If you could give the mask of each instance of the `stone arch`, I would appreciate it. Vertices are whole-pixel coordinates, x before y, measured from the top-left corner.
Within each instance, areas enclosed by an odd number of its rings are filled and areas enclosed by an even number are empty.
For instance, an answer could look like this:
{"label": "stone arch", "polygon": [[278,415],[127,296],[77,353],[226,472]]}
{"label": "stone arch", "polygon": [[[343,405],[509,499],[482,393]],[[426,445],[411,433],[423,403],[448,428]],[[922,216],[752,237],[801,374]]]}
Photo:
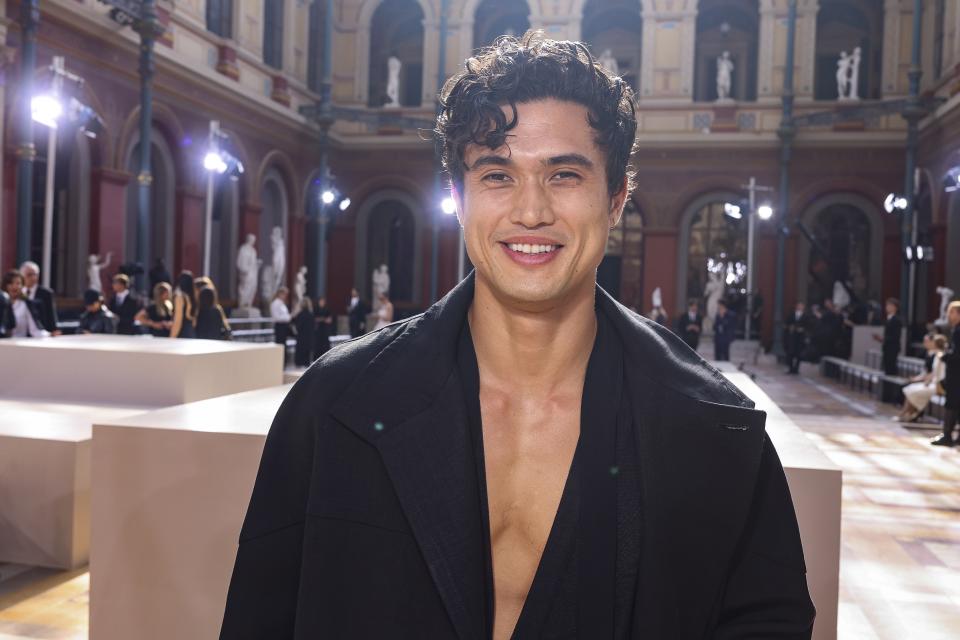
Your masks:
{"label": "stone arch", "polygon": [[[820,214],[836,205],[846,205],[858,209],[865,216],[869,229],[869,274],[865,281],[866,293],[880,294],[882,281],[883,227],[882,214],[877,204],[860,194],[851,192],[836,192],[823,195],[812,202],[800,213],[799,220],[813,232],[813,227]],[[798,245],[797,258],[797,300],[806,301],[809,295],[808,272],[810,265],[810,245],[805,239]]]}
{"label": "stone arch", "polygon": [[700,0],[697,12],[694,61],[694,100],[702,102],[711,102],[717,100],[717,59],[725,51],[729,51],[734,64],[730,96],[735,101],[754,101],[757,96],[758,53],[759,39],[759,2],[755,0]]}
{"label": "stone arch", "polygon": [[[173,111],[161,103],[154,102],[152,108],[152,121],[154,129],[160,132],[164,135],[175,160],[176,177],[179,185],[198,187],[204,177],[197,172],[189,171],[180,157],[180,148],[188,137],[179,119]],[[116,169],[122,171],[127,171],[126,153],[139,138],[139,121],[140,107],[136,106],[130,112],[124,122],[117,140]]]}
{"label": "stone arch", "polygon": [[176,190],[182,183],[180,177],[183,170],[179,165],[170,134],[155,122],[151,135],[151,169],[150,246],[146,248],[146,255],[137,255],[138,205],[138,184],[140,135],[138,130],[128,140],[128,145],[122,155],[123,169],[134,177],[127,187],[124,245],[124,261],[140,261],[145,270],[149,270],[157,258],[163,258],[168,269],[174,270],[176,210]]}
{"label": "stone arch", "polygon": [[413,226],[412,243],[413,268],[411,276],[410,300],[405,302],[419,303],[422,298],[423,261],[421,257],[426,250],[421,241],[429,227],[428,211],[419,200],[406,191],[394,188],[384,188],[369,194],[358,207],[355,220],[355,248],[354,285],[363,295],[369,299],[371,288],[369,266],[370,259],[369,234],[371,218],[379,205],[392,201],[399,203],[412,215]]}
{"label": "stone arch", "polygon": [[619,75],[636,90],[639,86],[641,58],[641,52],[643,45],[643,23],[640,0],[589,0],[584,6],[580,18],[580,27],[578,39],[588,44],[594,57],[600,58],[605,50],[609,49],[617,63]]}
{"label": "stone arch", "polygon": [[858,46],[862,47],[862,60],[859,72],[858,94],[861,99],[879,99],[882,95],[882,88],[885,5],[877,0],[834,0],[830,2],[821,2],[817,13],[814,70],[814,98],[818,100],[837,100],[837,64],[841,50],[850,54],[853,48]]}
{"label": "stone arch", "polygon": [[[472,15],[472,28],[469,34],[464,34],[470,37],[472,50],[492,44],[496,36],[503,35],[505,27],[513,30],[515,36],[522,36],[530,27],[530,8],[526,0],[481,0]],[[479,15],[483,20],[478,20]]]}
{"label": "stone arch", "polygon": [[[366,104],[369,99],[371,28],[374,14],[379,6],[387,0],[364,0],[358,12],[355,45],[356,75],[355,73],[354,100]],[[422,96],[421,104],[426,101],[426,95],[434,93],[427,88],[432,86],[431,79],[436,78],[437,72],[436,50],[438,43],[438,35],[435,28],[437,21],[431,2],[427,0],[416,0],[423,13],[423,53]]]}

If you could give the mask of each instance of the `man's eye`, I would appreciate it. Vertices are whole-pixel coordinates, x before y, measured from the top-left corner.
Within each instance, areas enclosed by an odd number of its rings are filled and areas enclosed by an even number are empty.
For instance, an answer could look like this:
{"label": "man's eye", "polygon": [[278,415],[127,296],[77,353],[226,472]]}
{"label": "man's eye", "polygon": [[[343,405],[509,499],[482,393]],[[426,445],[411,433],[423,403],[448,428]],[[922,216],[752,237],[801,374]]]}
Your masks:
{"label": "man's eye", "polygon": [[569,171],[563,171],[555,173],[554,176],[556,178],[566,180],[577,179],[581,176],[575,172]]}
{"label": "man's eye", "polygon": [[484,176],[483,179],[485,181],[496,182],[501,183],[507,181],[510,177],[503,173],[492,173]]}

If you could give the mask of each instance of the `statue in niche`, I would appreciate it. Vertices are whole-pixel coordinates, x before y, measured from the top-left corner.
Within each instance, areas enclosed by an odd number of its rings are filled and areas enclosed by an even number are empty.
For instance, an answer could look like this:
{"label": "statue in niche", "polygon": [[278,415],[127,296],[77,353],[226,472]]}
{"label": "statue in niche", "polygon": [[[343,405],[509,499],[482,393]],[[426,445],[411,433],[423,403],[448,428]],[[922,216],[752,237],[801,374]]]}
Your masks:
{"label": "statue in niche", "polygon": [[935,324],[939,326],[945,326],[948,324],[947,315],[947,309],[955,293],[951,288],[945,286],[941,286],[936,288],[936,293],[941,297],[940,310],[940,315]]}
{"label": "statue in niche", "polygon": [[252,234],[247,234],[245,241],[238,250],[236,265],[238,276],[238,308],[252,308],[257,288],[257,276],[261,261],[258,257],[255,246],[256,236]]}
{"label": "statue in niche", "polygon": [[386,295],[390,287],[390,277],[387,265],[383,264],[372,273],[372,305],[374,314],[378,311],[381,304],[381,294]]}
{"label": "statue in niche", "polygon": [[725,51],[717,58],[717,75],[716,79],[717,101],[722,102],[731,101],[730,95],[732,83],[732,76],[735,66],[730,56],[729,51]]}
{"label": "statue in niche", "polygon": [[859,100],[859,74],[862,54],[859,46],[854,48],[853,54],[850,58],[850,72],[847,98],[850,100]]}
{"label": "statue in niche", "polygon": [[272,287],[271,300],[274,293],[284,284],[286,263],[285,262],[285,245],[282,227],[276,226],[272,229],[271,236],[272,264],[272,269],[274,280]]}
{"label": "statue in niche", "polygon": [[837,64],[837,70],[836,74],[838,98],[841,100],[847,99],[850,83],[850,72],[853,60],[845,51],[841,51]]}
{"label": "statue in niche", "polygon": [[293,290],[293,309],[298,309],[301,301],[305,298],[306,294],[307,284],[306,275],[308,271],[307,266],[301,266],[296,275]]}
{"label": "statue in niche", "polygon": [[850,304],[851,300],[849,292],[842,282],[838,280],[834,283],[832,300],[837,310],[843,310]]}
{"label": "statue in niche", "polygon": [[108,252],[103,262],[100,262],[98,254],[90,254],[88,257],[88,265],[87,269],[88,281],[88,288],[102,293],[102,287],[101,270],[109,266],[111,262],[112,252]]}
{"label": "statue in niche", "polygon": [[399,80],[402,67],[402,63],[400,59],[393,54],[387,59],[388,73],[388,77],[386,89],[388,100],[384,107],[393,108],[397,108],[401,106],[399,101],[400,95]]}
{"label": "statue in niche", "polygon": [[708,331],[712,331],[713,320],[716,316],[719,302],[723,295],[725,290],[725,284],[722,270],[708,272],[708,276],[709,280],[705,287],[704,294],[707,300],[706,310],[708,315],[704,318],[704,324]]}
{"label": "statue in niche", "polygon": [[597,60],[601,67],[614,77],[619,77],[620,73],[618,63],[616,59],[613,55],[611,49],[608,48],[603,51],[601,55]]}

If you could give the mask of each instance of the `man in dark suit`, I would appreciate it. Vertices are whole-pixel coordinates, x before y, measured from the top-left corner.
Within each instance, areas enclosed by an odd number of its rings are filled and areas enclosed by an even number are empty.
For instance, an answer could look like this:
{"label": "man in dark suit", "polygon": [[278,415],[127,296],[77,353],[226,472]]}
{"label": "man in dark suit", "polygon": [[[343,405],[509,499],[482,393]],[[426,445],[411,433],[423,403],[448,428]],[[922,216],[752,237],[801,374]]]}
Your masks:
{"label": "man in dark suit", "polygon": [[737,321],[735,312],[729,309],[725,300],[721,299],[718,303],[718,311],[714,321],[713,332],[714,330],[714,348],[716,361],[730,361],[730,348],[735,338],[736,325]]}
{"label": "man in dark suit", "polygon": [[942,384],[945,395],[943,430],[942,435],[930,443],[939,446],[954,446],[958,441],[954,439],[953,432],[960,421],[960,301],[954,301],[949,304],[947,311],[948,322],[951,329],[951,338],[949,348],[942,354],[942,360],[946,366],[946,371]]}
{"label": "man in dark suit", "polygon": [[26,261],[20,265],[20,271],[24,279],[24,292],[26,299],[32,301],[35,307],[43,329],[48,330],[53,336],[62,333],[57,329],[58,317],[54,292],[50,289],[41,285],[39,281],[40,271],[39,265],[32,261]]}
{"label": "man in dark suit", "polygon": [[894,376],[898,374],[898,360],[901,348],[903,323],[898,315],[900,304],[896,298],[888,298],[885,305],[886,318],[882,340],[879,336],[874,336],[875,340],[882,342],[882,367],[885,374]]}
{"label": "man in dark suit", "polygon": [[134,319],[143,306],[142,301],[135,291],[131,291],[129,277],[125,274],[119,273],[112,278],[112,286],[114,295],[108,306],[109,310],[117,317],[116,333],[126,335],[134,335],[139,333]]}
{"label": "man in dark suit", "polygon": [[702,332],[703,318],[698,309],[699,304],[697,300],[691,299],[688,303],[688,309],[686,313],[680,316],[677,320],[677,333],[684,342],[692,349],[696,351],[698,347],[700,336]]}
{"label": "man in dark suit", "polygon": [[269,432],[243,527],[220,638],[630,638],[687,640],[707,638],[810,639],[814,614],[806,584],[801,540],[783,469],[754,404],[664,327],[632,313],[596,285],[596,274],[612,228],[619,222],[631,184],[627,166],[637,126],[629,87],[594,64],[586,47],[530,33],[521,40],[502,38],[445,87],[437,134],[471,261],[477,270],[423,314],[388,326],[331,350],[302,376],[283,403]]}
{"label": "man in dark suit", "polygon": [[812,318],[807,314],[804,302],[797,302],[794,312],[785,319],[784,326],[784,341],[788,364],[788,374],[798,374],[800,362],[808,343],[812,327]]}
{"label": "man in dark suit", "polygon": [[367,305],[361,298],[358,290],[354,288],[351,291],[351,297],[348,303],[348,315],[350,334],[352,338],[360,336],[365,332],[366,324],[366,315],[368,311]]}
{"label": "man in dark suit", "polygon": [[6,291],[0,290],[0,339],[10,337],[10,332],[13,327],[12,309],[9,296]]}

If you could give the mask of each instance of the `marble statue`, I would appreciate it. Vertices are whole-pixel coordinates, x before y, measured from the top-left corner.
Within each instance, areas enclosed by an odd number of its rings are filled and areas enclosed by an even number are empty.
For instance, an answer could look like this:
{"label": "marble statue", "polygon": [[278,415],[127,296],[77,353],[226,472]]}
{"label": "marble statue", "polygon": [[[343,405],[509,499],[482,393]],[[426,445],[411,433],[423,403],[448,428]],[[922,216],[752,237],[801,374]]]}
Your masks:
{"label": "marble statue", "polygon": [[612,54],[611,49],[605,49],[597,60],[601,67],[607,71],[611,75],[617,77],[620,75],[618,63]]}
{"label": "marble statue", "polygon": [[652,294],[652,307],[655,309],[662,307],[662,292],[660,287],[656,287]]}
{"label": "marble statue", "polygon": [[390,286],[390,277],[387,265],[381,264],[379,268],[375,270],[372,275],[372,306],[374,312],[378,311],[381,304],[380,300],[381,294],[388,295]]}
{"label": "marble statue", "polygon": [[112,253],[108,252],[103,262],[100,262],[98,254],[90,254],[88,257],[88,266],[87,270],[88,278],[88,288],[102,293],[102,285],[101,270],[109,266],[111,262]]}
{"label": "marble statue", "polygon": [[724,276],[721,270],[716,272],[708,272],[708,276],[709,280],[704,291],[704,295],[707,299],[706,310],[707,314],[704,320],[706,326],[712,331],[712,324],[718,310],[718,304],[724,293],[725,289]]}
{"label": "marble statue", "polygon": [[861,60],[861,49],[858,45],[854,50],[850,60],[850,72],[847,98],[851,100],[859,100],[858,92],[859,88],[859,76]]}
{"label": "marble statue", "polygon": [[841,51],[837,64],[836,80],[837,84],[838,99],[843,100],[847,99],[850,85],[850,73],[853,60],[845,51]]}
{"label": "marble statue", "polygon": [[850,304],[851,300],[849,293],[843,283],[838,280],[834,283],[832,300],[837,310],[841,310],[845,308]]}
{"label": "marble statue", "polygon": [[306,297],[307,280],[306,277],[308,270],[307,266],[301,266],[296,275],[293,290],[293,304],[291,308],[298,309],[302,300]]}
{"label": "marble statue", "polygon": [[390,56],[387,61],[388,71],[388,78],[386,90],[388,101],[385,106],[392,108],[400,107],[399,96],[400,98],[399,78],[402,67],[402,62],[395,56]]}
{"label": "marble statue", "polygon": [[717,75],[716,79],[718,102],[729,101],[730,97],[732,78],[732,73],[735,67],[730,55],[729,51],[724,51],[721,56],[717,58]]}
{"label": "marble statue", "polygon": [[286,264],[285,244],[282,227],[276,226],[272,229],[271,236],[272,264],[272,271],[274,278],[274,282],[272,283],[271,300],[274,294],[280,287],[284,285]]}
{"label": "marble statue", "polygon": [[238,275],[238,307],[243,308],[252,308],[257,286],[257,275],[261,262],[258,258],[255,246],[256,236],[252,234],[247,234],[244,244],[238,250],[236,264]]}
{"label": "marble statue", "polygon": [[936,293],[941,296],[940,311],[940,315],[935,324],[943,326],[948,325],[947,314],[947,309],[955,293],[953,290],[945,286],[941,286],[936,288]]}

